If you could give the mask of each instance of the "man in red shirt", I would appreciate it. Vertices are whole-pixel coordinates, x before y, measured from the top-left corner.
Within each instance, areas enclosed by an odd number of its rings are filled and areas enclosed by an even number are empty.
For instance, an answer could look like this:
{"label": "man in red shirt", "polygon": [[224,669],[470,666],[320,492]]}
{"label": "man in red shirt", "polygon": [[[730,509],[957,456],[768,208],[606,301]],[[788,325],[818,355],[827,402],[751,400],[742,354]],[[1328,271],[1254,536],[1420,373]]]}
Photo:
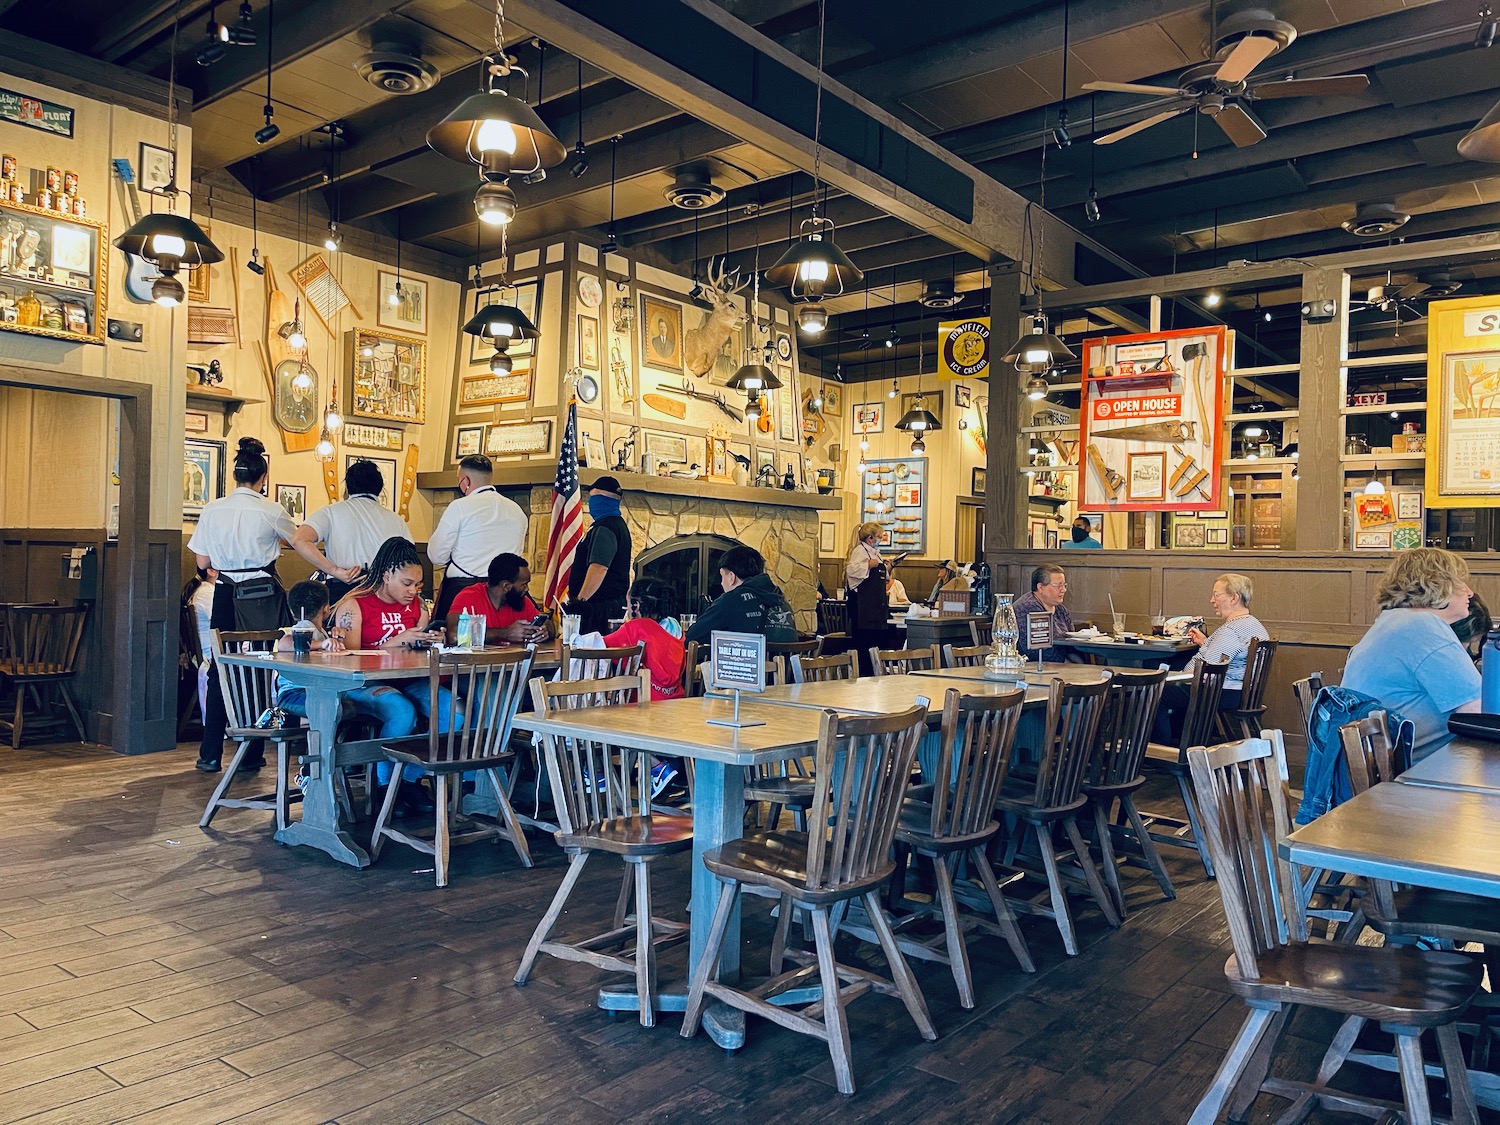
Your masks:
{"label": "man in red shirt", "polygon": [[[550,623],[528,593],[530,577],[527,561],[520,556],[509,552],[496,555],[489,565],[487,583],[475,583],[461,590],[454,599],[446,619],[450,641],[455,635],[457,622],[464,612],[486,619],[486,643],[500,641],[520,644],[544,642],[550,635]],[[539,616],[544,619],[538,624],[533,624]]]}

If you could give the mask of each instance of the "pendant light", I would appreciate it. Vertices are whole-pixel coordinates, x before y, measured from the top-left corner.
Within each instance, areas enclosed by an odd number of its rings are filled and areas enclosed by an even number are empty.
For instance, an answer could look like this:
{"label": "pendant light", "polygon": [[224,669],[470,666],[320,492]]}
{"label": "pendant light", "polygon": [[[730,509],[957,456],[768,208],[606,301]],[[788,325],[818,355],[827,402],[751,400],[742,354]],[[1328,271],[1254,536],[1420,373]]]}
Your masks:
{"label": "pendant light", "polygon": [[784,386],[772,367],[771,342],[768,330],[763,352],[758,349],[756,342],[761,333],[758,296],[760,275],[759,262],[759,206],[754,204],[756,254],[752,285],[752,295],[750,323],[750,341],[744,351],[744,363],[727,382],[727,388],[747,395],[746,414],[749,421],[756,421],[762,413],[762,394],[767,391],[779,389]]}
{"label": "pendant light", "polygon": [[925,325],[919,331],[919,346],[918,379],[916,401],[912,409],[906,411],[894,425],[896,429],[911,433],[913,437],[910,449],[912,453],[921,453],[925,451],[925,435],[942,428],[942,424],[935,414],[925,408],[925,395],[921,386],[922,369],[925,365]]}
{"label": "pendant light", "polygon": [[169,73],[168,118],[171,161],[168,185],[160,191],[166,200],[168,213],[145,215],[114,241],[116,246],[127,254],[135,254],[154,266],[159,275],[152,284],[152,297],[157,304],[170,309],[185,300],[185,288],[177,276],[180,270],[197,268],[224,260],[224,255],[201,227],[190,218],[173,214],[179,189],[176,184],[177,158],[177,123],[175,109],[176,52],[179,22],[174,20]]}
{"label": "pendant light", "polygon": [[[519,341],[539,339],[541,334],[535,324],[517,306],[496,300],[479,309],[463,328],[464,333],[483,339],[495,348],[489,366],[493,374],[502,375],[511,372],[513,363],[508,351],[511,344]],[[505,289],[510,287],[505,274],[508,252],[506,237],[502,231],[501,252],[501,278],[494,291],[497,296]],[[478,280],[478,268],[476,264],[476,284]]]}
{"label": "pendant light", "polygon": [[1464,159],[1486,162],[1500,162],[1500,103],[1496,103],[1484,116],[1457,144],[1457,151]]}
{"label": "pendant light", "polygon": [[280,135],[280,129],[274,120],[274,106],[272,98],[273,46],[274,21],[273,16],[274,0],[268,0],[267,7],[266,97],[262,112],[264,120],[263,127],[254,133],[254,139],[257,145],[265,145]]}
{"label": "pendant light", "polygon": [[[1028,204],[1025,223],[1029,245],[1029,279],[1036,304],[1029,332],[1024,333],[1002,356],[1002,362],[1013,363],[1019,370],[1029,370],[1033,377],[1028,383],[1028,396],[1034,399],[1042,397],[1032,393],[1041,377],[1052,367],[1076,358],[1075,354],[1050,330],[1041,306],[1041,292],[1036,280],[1036,269],[1040,251],[1035,228],[1030,219],[1030,204]],[[1041,168],[1039,210],[1045,213],[1045,165],[1048,146],[1044,143],[1041,148]]]}
{"label": "pendant light", "polygon": [[388,299],[389,306],[395,307],[400,305],[403,295],[403,289],[401,267],[402,238],[401,233],[401,216],[398,208],[396,216],[396,222],[397,226],[395,252],[396,279],[394,288]]}
{"label": "pendant light", "polygon": [[466,99],[427,133],[427,145],[440,154],[455,161],[473,163],[480,168],[480,185],[473,202],[479,220],[489,225],[507,225],[514,217],[518,201],[508,182],[512,174],[524,176],[562,163],[568,152],[529,105],[500,87],[516,67],[503,42],[504,2],[496,0],[492,51],[483,60],[484,90]]}
{"label": "pendant light", "polygon": [[797,311],[799,329],[813,336],[826,329],[827,312],[822,303],[825,297],[837,297],[862,281],[863,274],[833,241],[834,224],[818,213],[818,193],[821,186],[821,106],[824,72],[824,43],[826,23],[826,0],[818,0],[818,49],[814,139],[813,201],[811,217],[801,223],[801,236],[766,273],[767,284],[786,290],[792,301],[801,303]]}
{"label": "pendant light", "polygon": [[1363,488],[1363,495],[1384,495],[1387,491],[1386,487],[1378,476],[1378,461],[1372,464],[1372,474],[1370,479]]}

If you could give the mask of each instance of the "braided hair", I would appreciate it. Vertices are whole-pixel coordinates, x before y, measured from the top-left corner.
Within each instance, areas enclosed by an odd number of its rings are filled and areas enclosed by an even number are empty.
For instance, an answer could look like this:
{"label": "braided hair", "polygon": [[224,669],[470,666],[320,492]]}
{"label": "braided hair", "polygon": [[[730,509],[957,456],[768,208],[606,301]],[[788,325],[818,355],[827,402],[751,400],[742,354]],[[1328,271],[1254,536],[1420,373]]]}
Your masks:
{"label": "braided hair", "polygon": [[395,536],[386,540],[377,551],[360,584],[352,589],[347,596],[357,596],[376,592],[390,574],[410,566],[421,566],[421,558],[414,544],[403,537]]}

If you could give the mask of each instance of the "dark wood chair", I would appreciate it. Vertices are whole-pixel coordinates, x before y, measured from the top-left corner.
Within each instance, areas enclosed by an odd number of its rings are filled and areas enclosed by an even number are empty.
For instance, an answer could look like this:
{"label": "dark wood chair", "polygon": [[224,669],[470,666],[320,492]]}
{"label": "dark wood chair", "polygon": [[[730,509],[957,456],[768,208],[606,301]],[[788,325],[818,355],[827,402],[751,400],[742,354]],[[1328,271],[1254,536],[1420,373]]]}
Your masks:
{"label": "dark wood chair", "polygon": [[1293,682],[1292,689],[1294,698],[1297,703],[1302,720],[1303,733],[1310,743],[1311,735],[1312,710],[1317,696],[1323,686],[1322,672],[1313,672],[1307,677]]}
{"label": "dark wood chair", "polygon": [[942,667],[952,668],[982,666],[985,660],[994,650],[992,645],[978,644],[967,646],[955,646],[951,644],[942,644],[941,649],[943,657]]}
{"label": "dark wood chair", "polygon": [[[431,651],[429,660],[430,728],[426,734],[383,745],[384,754],[395,764],[372,835],[371,860],[376,861],[387,838],[434,857],[436,886],[447,887],[450,846],[492,839],[509,841],[524,867],[532,867],[532,860],[522,827],[510,802],[508,780],[502,773],[516,761],[511,742],[512,720],[522,699],[535,649],[528,648],[462,652]],[[391,822],[406,765],[416,765],[434,777],[435,820],[432,837],[391,827]],[[470,772],[487,777],[495,795],[498,816],[494,822],[463,816],[462,831],[454,833],[455,815],[462,796],[462,775]],[[452,693],[452,719],[442,731],[440,690],[445,684]]]}
{"label": "dark wood chair", "polygon": [[[1457,943],[1477,943],[1485,946],[1486,960],[1494,964],[1500,948],[1500,901],[1458,892],[1411,886],[1399,888],[1387,880],[1367,880],[1371,891],[1361,899],[1364,922],[1387,938],[1388,944],[1405,945],[1424,937]],[[1341,726],[1340,734],[1352,789],[1356,796],[1374,785],[1395,780],[1394,755],[1385,711],[1374,711],[1366,718]]]}
{"label": "dark wood chair", "polygon": [[940,667],[940,655],[936,646],[924,648],[889,650],[882,650],[877,647],[870,647],[869,652],[872,668],[875,675],[889,675],[904,674],[917,670],[930,670]]}
{"label": "dark wood chair", "polygon": [[818,630],[825,640],[831,635],[847,637],[850,631],[849,616],[849,602],[840,600],[826,598],[818,601],[817,608]]}
{"label": "dark wood chair", "polygon": [[[879,905],[879,890],[895,868],[889,855],[918,744],[926,730],[926,702],[922,701],[907,711],[888,715],[842,717],[830,710],[823,713],[816,755],[817,794],[808,819],[818,829],[812,833],[771,831],[748,836],[706,852],[701,859],[722,884],[705,951],[694,970],[681,1035],[695,1035],[706,1002],[711,998],[828,1043],[839,1091],[847,1096],[855,1091],[849,1033],[844,1008],[851,1000],[871,990],[900,997],[925,1040],[937,1038],[924,999]],[[772,952],[773,978],[755,987],[714,980],[727,929],[741,886],[769,887],[781,895]],[[836,962],[831,912],[854,898],[863,900],[889,968],[890,978]],[[786,937],[795,905],[810,912],[817,963],[784,972]],[[801,1009],[774,1003],[775,998],[812,980],[821,984],[822,998]]]}
{"label": "dark wood chair", "polygon": [[[290,785],[290,755],[306,750],[308,730],[299,720],[282,719],[287,725],[275,727],[257,725],[266,717],[283,714],[276,709],[276,681],[274,670],[268,665],[226,664],[222,659],[226,654],[271,651],[282,633],[276,629],[260,631],[213,631],[214,660],[227,715],[226,739],[236,742],[234,753],[208,801],[198,825],[207,828],[221,807],[274,811],[276,831],[288,827],[290,803],[301,800],[301,792],[293,792]],[[270,742],[276,751],[276,773],[273,790],[248,797],[231,798],[227,795],[252,742]]]}
{"label": "dark wood chair", "polygon": [[[602,679],[633,675],[639,672],[644,651],[644,642],[631,646],[591,649],[562,645],[560,649],[560,665],[562,677],[569,680]],[[578,668],[574,668],[574,661],[578,661]]]}
{"label": "dark wood chair", "polygon": [[[711,659],[703,659],[694,666],[694,690],[688,694],[695,696],[701,696],[711,689],[708,687],[711,668]],[[786,682],[786,665],[781,657],[771,657],[766,660],[766,686],[773,686]]]}
{"label": "dark wood chair", "polygon": [[[590,965],[606,971],[631,973],[635,980],[641,1025],[650,1027],[656,1022],[656,953],[688,939],[689,926],[654,915],[650,879],[651,864],[659,858],[692,850],[692,825],[688,817],[657,814],[650,807],[650,754],[582,738],[544,735],[545,756],[560,826],[556,839],[569,858],[567,873],[530,939],[514,980],[524,986],[539,954]],[[565,941],[551,936],[592,855],[617,855],[626,867],[611,928],[604,932]],[[649,675],[642,674],[598,680],[549,683],[535,677],[530,688],[537,711],[546,715],[558,710],[614,706],[649,706]],[[634,919],[628,917],[633,899]]]}
{"label": "dark wood chair", "polygon": [[[1168,774],[1175,777],[1186,814],[1186,821],[1153,814],[1145,819],[1152,838],[1156,843],[1195,849],[1208,875],[1213,876],[1212,860],[1206,846],[1198,820],[1186,757],[1188,748],[1214,743],[1219,701],[1229,662],[1210,662],[1196,660],[1181,732],[1176,746],[1153,742],[1148,744],[1143,765],[1145,771]],[[1170,831],[1156,830],[1158,825]]]}
{"label": "dark wood chair", "polygon": [[792,642],[767,642],[766,651],[768,657],[781,657],[784,663],[790,664],[793,658],[799,656],[815,658],[822,655],[823,640],[819,636],[809,639]]}
{"label": "dark wood chair", "polygon": [[[973,979],[964,932],[979,927],[1003,936],[1024,972],[1035,972],[1035,964],[985,852],[1000,828],[993,809],[1007,774],[1016,727],[1026,694],[1019,690],[993,696],[967,696],[950,687],[945,693],[940,745],[930,784],[910,789],[895,835],[898,848],[932,859],[937,892],[935,902],[904,899],[894,905],[907,913],[891,924],[901,951],[910,956],[949,965],[964,1009],[976,1006]],[[956,870],[961,859],[968,863],[967,898],[988,903],[995,921],[961,913],[955,890]],[[851,910],[839,930],[872,942],[878,938],[866,917]],[[943,922],[943,932],[924,940],[909,935],[910,928],[935,916]]]}
{"label": "dark wood chair", "polygon": [[851,650],[840,655],[808,657],[794,656],[791,661],[791,683],[801,683],[854,680],[858,678],[857,654]]}
{"label": "dark wood chair", "polygon": [[993,647],[993,622],[991,618],[986,617],[970,623],[971,640],[973,646]]}
{"label": "dark wood chair", "polygon": [[1074,858],[1091,897],[1111,926],[1119,927],[1120,920],[1076,821],[1090,801],[1083,791],[1113,677],[1106,672],[1098,683],[1068,684],[1053,680],[1050,690],[1043,737],[1034,774],[1013,770],[1001,790],[996,809],[1017,819],[1006,846],[1004,863],[1013,867],[1024,837],[1033,837],[1040,856],[1047,892],[1033,900],[1017,900],[1015,909],[1052,918],[1060,931],[1068,955],[1077,955],[1078,947],[1067,898],[1067,889],[1052,835],[1060,824],[1071,845]]}
{"label": "dark wood chair", "polygon": [[[1432,1122],[1419,1036],[1434,1028],[1455,1122],[1477,1125],[1478,1117],[1455,1024],[1479,990],[1482,967],[1462,954],[1306,942],[1289,868],[1277,850],[1290,829],[1285,754],[1280,731],[1271,730],[1262,738],[1188,751],[1189,765],[1234,950],[1224,969],[1229,987],[1246,1002],[1250,1013],[1190,1120],[1190,1125],[1213,1125],[1227,1104],[1229,1121],[1244,1120],[1258,1094],[1266,1092],[1298,1102],[1287,1118],[1299,1120],[1318,1105],[1393,1121],[1401,1107],[1328,1087],[1347,1056],[1359,1024],[1374,1019],[1395,1039],[1408,1122]],[[1344,1022],[1311,1083],[1268,1076],[1275,1049],[1293,1011],[1301,1004],[1358,1019]]]}
{"label": "dark wood chair", "polygon": [[[1168,673],[1163,669],[1148,671],[1122,671],[1114,673],[1100,730],[1099,746],[1093,757],[1089,777],[1082,788],[1093,806],[1096,839],[1101,851],[1101,868],[1121,919],[1127,914],[1115,851],[1115,836],[1141,860],[1168,899],[1176,899],[1175,889],[1134,801],[1134,794],[1145,782],[1142,764]],[[1115,824],[1115,802],[1119,802],[1119,824]]]}
{"label": "dark wood chair", "polygon": [[1264,699],[1277,642],[1252,638],[1248,646],[1239,707],[1221,709],[1219,713],[1219,728],[1226,738],[1252,738],[1260,736],[1262,719],[1266,710]]}
{"label": "dark wood chair", "polygon": [[20,748],[26,725],[26,701],[28,696],[38,709],[31,723],[53,731],[63,725],[44,710],[41,693],[48,688],[57,689],[80,742],[87,741],[85,729],[67,684],[76,674],[76,662],[89,610],[88,602],[71,606],[29,604],[12,604],[5,616],[5,653],[0,659],[0,676],[14,692],[14,709],[10,719],[0,718],[0,729],[9,729],[12,748]]}

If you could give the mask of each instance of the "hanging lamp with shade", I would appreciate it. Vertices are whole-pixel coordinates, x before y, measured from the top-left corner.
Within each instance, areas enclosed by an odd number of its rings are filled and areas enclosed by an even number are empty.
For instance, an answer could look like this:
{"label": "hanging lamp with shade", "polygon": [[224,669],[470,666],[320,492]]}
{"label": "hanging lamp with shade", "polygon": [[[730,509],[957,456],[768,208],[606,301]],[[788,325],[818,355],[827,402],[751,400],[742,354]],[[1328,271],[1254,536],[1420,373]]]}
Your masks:
{"label": "hanging lamp with shade", "polygon": [[[518,342],[539,339],[542,334],[526,314],[515,305],[498,300],[492,300],[477,311],[463,327],[462,332],[486,340],[495,350],[488,363],[492,374],[501,375],[511,373],[513,362],[508,352],[511,345]],[[500,254],[501,276],[491,295],[498,297],[509,285],[505,272],[508,253],[506,236],[502,230]],[[479,279],[476,264],[476,285]]]}
{"label": "hanging lamp with shade", "polygon": [[169,71],[168,119],[171,160],[168,185],[159,192],[165,198],[168,212],[143,216],[114,241],[114,245],[128,255],[132,253],[156,267],[158,274],[152,285],[152,298],[161,307],[174,308],[186,298],[185,289],[178,275],[180,271],[197,269],[224,260],[224,255],[200,226],[189,217],[176,215],[174,211],[179,191],[176,182],[178,152],[175,80],[179,21],[174,20]]}
{"label": "hanging lamp with shade", "polygon": [[925,407],[925,394],[921,385],[922,369],[925,364],[925,330],[919,332],[918,382],[915,404],[894,425],[895,429],[913,434],[910,451],[915,454],[925,452],[925,435],[943,428],[939,418]]}
{"label": "hanging lamp with shade", "polygon": [[504,2],[496,0],[492,51],[483,58],[484,89],[468,97],[427,133],[428,146],[446,158],[479,166],[480,184],[473,201],[479,221],[489,225],[507,225],[514,217],[519,202],[508,180],[513,175],[526,176],[562,163],[568,152],[527,103],[511,94],[503,87],[513,72],[526,73],[507,52],[504,43]]}
{"label": "hanging lamp with shade", "polygon": [[749,342],[744,350],[744,363],[727,381],[726,386],[730,389],[746,395],[746,418],[752,422],[758,421],[762,414],[765,393],[783,387],[782,382],[773,369],[769,329],[763,348],[756,343],[762,331],[759,315],[759,207],[755,211],[756,256],[752,284],[751,314],[749,324]]}
{"label": "hanging lamp with shade", "polygon": [[[1041,290],[1036,278],[1037,265],[1045,237],[1038,238],[1028,202],[1026,214],[1026,236],[1030,247],[1028,276],[1036,306],[1031,318],[1030,328],[1001,356],[1002,362],[1012,363],[1018,370],[1030,372],[1032,377],[1027,383],[1028,397],[1035,400],[1045,397],[1046,389],[1042,379],[1042,393],[1037,395],[1037,383],[1051,368],[1076,359],[1076,355],[1050,328],[1041,303]],[[1045,172],[1047,145],[1043,143],[1041,153],[1041,171],[1038,210],[1045,215]]]}
{"label": "hanging lamp with shade", "polygon": [[826,25],[826,0],[818,0],[818,49],[814,125],[813,203],[811,217],[801,223],[800,235],[765,275],[768,284],[783,289],[797,306],[796,314],[799,329],[807,335],[817,335],[826,329],[828,315],[823,300],[840,296],[861,282],[863,274],[834,242],[834,223],[819,213],[818,195],[821,185],[821,109],[824,75],[824,48]]}

